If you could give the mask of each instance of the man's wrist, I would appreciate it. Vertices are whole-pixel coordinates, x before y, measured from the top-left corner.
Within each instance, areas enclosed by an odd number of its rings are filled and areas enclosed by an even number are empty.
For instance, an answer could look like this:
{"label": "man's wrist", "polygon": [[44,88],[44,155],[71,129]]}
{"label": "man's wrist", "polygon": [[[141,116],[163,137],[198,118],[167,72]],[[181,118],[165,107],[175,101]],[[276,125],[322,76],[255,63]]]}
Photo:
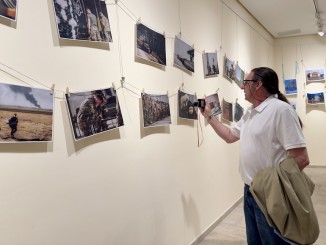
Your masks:
{"label": "man's wrist", "polygon": [[211,114],[207,116],[206,119],[208,122],[213,118],[213,115]]}

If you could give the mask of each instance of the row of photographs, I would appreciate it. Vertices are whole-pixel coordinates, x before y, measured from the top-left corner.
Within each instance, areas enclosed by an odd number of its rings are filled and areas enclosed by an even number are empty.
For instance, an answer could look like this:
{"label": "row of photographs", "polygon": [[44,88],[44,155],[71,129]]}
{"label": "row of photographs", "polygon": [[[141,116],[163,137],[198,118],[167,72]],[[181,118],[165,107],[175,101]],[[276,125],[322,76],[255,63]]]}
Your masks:
{"label": "row of photographs", "polygon": [[[53,110],[54,100],[52,90],[34,88],[10,84],[0,83],[0,143],[31,142],[43,142],[52,141],[53,129]],[[124,122],[119,103],[118,97],[115,89],[111,87],[109,88],[101,89],[83,92],[69,93],[65,94],[65,99],[73,133],[74,139],[78,140],[105,132],[123,126]],[[155,94],[141,93],[142,112],[141,119],[144,128],[151,127],[165,126],[171,124],[171,115],[170,111],[169,98],[167,94]],[[243,107],[238,103],[233,104],[223,99],[221,104],[218,93],[206,97],[206,101],[210,107],[212,115],[216,116],[220,114],[224,120],[231,122],[240,120],[244,112]],[[178,117],[187,120],[198,120],[198,107],[195,105],[198,100],[197,95],[178,90]],[[307,104],[324,104],[324,93],[307,93]]]}
{"label": "row of photographs", "polygon": [[[113,42],[109,18],[105,1],[103,0],[53,0],[58,33],[59,37],[65,39],[102,42]],[[166,65],[166,54],[165,35],[151,29],[141,23],[136,23],[136,56],[142,59],[161,65]],[[184,41],[179,37],[175,35],[174,48],[174,65],[188,72],[195,72],[194,67],[195,50],[193,46]],[[240,88],[244,80],[245,73],[238,64],[225,57],[224,62],[224,77],[231,81],[235,81]],[[209,53],[203,52],[202,58],[205,77],[217,76],[219,71],[217,52],[213,52]],[[16,20],[17,4],[17,0],[0,0],[0,16]],[[324,69],[311,69],[306,71],[306,82],[312,82],[325,81],[324,74]],[[290,84],[286,87],[290,88],[290,93],[294,94],[296,89],[293,86],[293,81],[286,80],[285,83]]]}

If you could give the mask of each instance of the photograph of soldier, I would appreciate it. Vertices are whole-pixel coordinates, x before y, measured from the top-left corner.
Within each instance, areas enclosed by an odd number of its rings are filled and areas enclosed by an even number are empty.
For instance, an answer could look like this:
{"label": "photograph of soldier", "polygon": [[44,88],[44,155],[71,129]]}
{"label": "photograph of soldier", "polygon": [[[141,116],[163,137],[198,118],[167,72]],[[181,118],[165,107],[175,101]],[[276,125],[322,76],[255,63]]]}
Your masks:
{"label": "photograph of soldier", "polygon": [[293,95],[297,94],[297,83],[296,79],[287,79],[289,80],[284,80],[285,91],[286,95]]}
{"label": "photograph of soldier", "polygon": [[232,82],[232,80],[235,80],[235,66],[234,62],[230,60],[225,56],[224,59],[224,74],[223,74],[226,79]]}
{"label": "photograph of soldier", "polygon": [[227,121],[232,122],[233,120],[233,107],[232,103],[228,102],[223,99],[222,108],[222,118]]}
{"label": "photograph of soldier", "polygon": [[165,37],[164,35],[154,31],[144,25],[140,23],[137,23],[136,26],[137,37],[136,44],[137,45],[136,50],[136,56],[138,57],[146,60],[152,62],[162,65],[166,66],[166,52]]}
{"label": "photograph of soldier", "polygon": [[218,94],[216,93],[213,94],[206,97],[206,100],[209,105],[211,110],[211,114],[214,116],[218,115],[222,113],[222,110]]}
{"label": "photograph of soldier", "polygon": [[217,57],[217,52],[211,53],[205,53],[204,51],[203,55],[203,59],[204,75],[206,77],[211,77],[216,76],[220,73],[219,72]]}
{"label": "photograph of soldier", "polygon": [[194,72],[194,48],[179,38],[180,37],[175,36],[174,49],[174,65],[175,65],[180,68],[191,72]]}
{"label": "photograph of soldier", "polygon": [[32,142],[39,142],[52,141],[53,121],[53,95],[51,90],[34,88],[10,84],[0,83],[0,143]]}
{"label": "photograph of soldier", "polygon": [[244,112],[244,110],[242,106],[237,102],[236,101],[235,106],[234,121],[237,122],[240,120]]}
{"label": "photograph of soldier", "polygon": [[324,95],[323,91],[318,93],[307,93],[307,103],[313,105],[321,104],[325,104]]}
{"label": "photograph of soldier", "polygon": [[142,96],[142,105],[143,113],[144,127],[152,127],[163,126],[171,124],[171,116],[170,112],[169,99],[167,94],[160,95],[156,95],[152,94],[142,93],[141,98]]}
{"label": "photograph of soldier", "polygon": [[322,68],[320,69],[314,69],[306,70],[306,81],[309,82],[314,82],[323,81],[324,83],[325,79],[324,74],[324,69]]}
{"label": "photograph of soldier", "polygon": [[112,42],[112,37],[110,25],[107,11],[105,1],[101,0],[53,0],[56,19],[58,32],[60,38],[76,40],[92,41],[101,42]]}
{"label": "photograph of soldier", "polygon": [[197,96],[195,95],[189,94],[179,90],[178,93],[178,109],[179,107],[178,116],[181,118],[186,119],[197,120],[198,118],[198,107],[194,107],[194,102],[198,101],[197,100]]}
{"label": "photograph of soldier", "polygon": [[124,124],[116,92],[113,88],[104,89],[84,92],[72,93],[65,95],[70,117],[71,124],[74,134],[75,141],[77,140],[94,135],[116,128],[124,125]]}
{"label": "photograph of soldier", "polygon": [[235,68],[235,75],[234,80],[237,85],[242,89],[243,87],[243,82],[245,74],[244,72],[238,64],[237,64]]}
{"label": "photograph of soldier", "polygon": [[14,21],[16,20],[17,4],[17,0],[0,0],[0,17],[4,17]]}

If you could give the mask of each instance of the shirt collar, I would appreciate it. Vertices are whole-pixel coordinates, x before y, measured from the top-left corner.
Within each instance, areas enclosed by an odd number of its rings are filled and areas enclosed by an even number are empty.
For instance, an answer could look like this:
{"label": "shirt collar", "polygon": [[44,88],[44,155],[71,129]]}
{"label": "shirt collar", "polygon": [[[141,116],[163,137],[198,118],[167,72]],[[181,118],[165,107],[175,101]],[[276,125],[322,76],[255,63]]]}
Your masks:
{"label": "shirt collar", "polygon": [[275,99],[274,95],[271,95],[260,104],[256,107],[252,109],[256,110],[259,113],[263,111],[272,101],[274,99]]}

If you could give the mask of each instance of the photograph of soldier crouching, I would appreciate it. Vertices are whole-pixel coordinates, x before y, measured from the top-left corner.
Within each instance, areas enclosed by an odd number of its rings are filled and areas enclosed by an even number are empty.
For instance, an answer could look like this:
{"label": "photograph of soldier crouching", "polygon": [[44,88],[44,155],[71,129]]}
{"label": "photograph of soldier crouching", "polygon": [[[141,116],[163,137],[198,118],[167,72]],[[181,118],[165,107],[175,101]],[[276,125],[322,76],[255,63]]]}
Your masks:
{"label": "photograph of soldier crouching", "polygon": [[71,125],[74,133],[75,140],[77,140],[90,136],[104,132],[124,125],[124,124],[116,92],[113,88],[104,89],[84,92],[70,93],[65,95],[69,113]]}

